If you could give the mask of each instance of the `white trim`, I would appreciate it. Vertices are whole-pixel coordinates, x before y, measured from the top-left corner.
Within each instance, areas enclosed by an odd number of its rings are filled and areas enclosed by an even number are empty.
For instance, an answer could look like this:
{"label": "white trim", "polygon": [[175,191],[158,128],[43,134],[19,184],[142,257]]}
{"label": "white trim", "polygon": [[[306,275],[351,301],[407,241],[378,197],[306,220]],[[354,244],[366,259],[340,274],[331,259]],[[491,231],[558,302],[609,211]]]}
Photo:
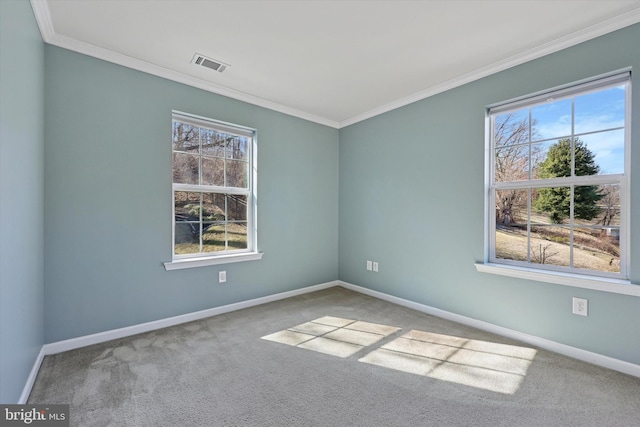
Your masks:
{"label": "white trim", "polygon": [[[246,165],[247,180],[246,187],[240,187],[228,186],[227,164],[232,161],[224,148],[223,158],[217,158],[223,161],[223,171],[224,185],[208,185],[202,183],[205,167],[203,162],[206,157],[200,148],[197,153],[191,153],[187,150],[176,150],[174,145],[173,149],[175,166],[175,153],[185,153],[190,156],[198,158],[198,184],[172,183],[171,211],[173,220],[172,227],[172,262],[185,261],[175,265],[165,264],[166,270],[181,268],[195,267],[261,259],[262,255],[257,253],[257,200],[256,193],[257,157],[255,152],[257,145],[257,130],[255,129],[179,112],[173,110],[172,115],[172,128],[177,123],[184,123],[201,128],[205,128],[220,134],[229,134],[243,138],[246,142],[246,160],[242,160]],[[225,231],[225,250],[214,253],[176,254],[176,226],[180,223],[175,220],[176,211],[175,196],[178,191],[200,193],[200,204],[204,202],[203,198],[205,194],[217,193],[221,195],[238,195],[246,197],[246,219],[240,222],[246,222],[247,234],[246,248],[238,250],[229,250],[228,237]],[[200,230],[199,237],[199,250],[203,252],[204,224],[203,214],[199,214],[197,223]],[[228,200],[225,196],[224,207],[224,224],[227,231],[229,224],[237,221],[229,220],[227,213],[228,207]],[[193,227],[196,222],[190,218],[187,222]],[[197,146],[201,148],[202,142],[200,137]]]}
{"label": "white trim", "polygon": [[[489,105],[487,107],[492,115],[503,114],[507,112],[513,112],[525,107],[529,108],[545,104],[550,96],[556,101],[572,98],[576,95],[582,95],[609,88],[615,87],[621,84],[627,85],[631,80],[632,67],[625,67],[620,69],[587,78],[555,87],[546,89]],[[554,140],[559,138],[552,138],[549,140]],[[566,135],[567,138],[572,135]],[[586,132],[586,134],[594,132]],[[536,142],[545,141],[541,140]]]}
{"label": "white trim", "polygon": [[249,252],[251,253],[246,253],[223,255],[212,257],[177,259],[163,263],[166,271],[198,267],[217,265],[235,263],[262,259],[263,253],[257,252]]}
{"label": "white trim", "polygon": [[[485,218],[489,239],[485,239],[485,250],[484,263],[491,266],[502,265],[518,266],[523,268],[512,273],[507,273],[478,265],[478,271],[521,277],[520,272],[537,274],[543,270],[548,272],[569,273],[548,276],[543,273],[531,279],[545,282],[605,291],[613,290],[612,283],[629,285],[628,279],[629,241],[630,231],[627,220],[630,207],[629,162],[631,115],[631,70],[626,69],[608,73],[533,94],[500,103],[487,107],[487,118],[490,131],[485,136],[485,150],[489,150],[485,159]],[[571,156],[571,176],[551,178],[535,178],[531,170],[528,177],[498,182],[496,158],[496,153],[501,147],[496,146],[495,133],[496,117],[517,110],[527,110],[528,135],[519,146],[523,147],[546,141],[550,142],[564,138],[569,139],[614,130],[624,130],[624,173],[585,176],[574,175],[574,155]],[[557,266],[549,264],[532,269],[529,262],[510,259],[498,259],[497,254],[496,195],[498,191],[519,189],[527,191],[527,246],[530,245],[533,233],[531,219],[533,207],[533,197],[531,191],[549,187],[564,187],[571,191],[571,214],[568,226],[571,234],[570,251],[570,262],[568,266]],[[612,184],[620,187],[620,210],[619,273],[600,270],[588,271],[584,268],[578,268],[574,263],[574,250],[577,246],[573,240],[574,229],[582,226],[574,222],[573,210],[574,200],[574,187],[588,185],[603,185]],[[581,95],[594,93],[619,87],[624,86],[624,125],[606,128],[597,128],[588,132],[576,132],[575,99]],[[546,99],[560,100],[565,99],[571,101],[570,128],[569,134],[553,138],[537,139],[532,138],[532,109]],[[618,288],[618,293],[629,294],[629,288]],[[527,251],[527,259],[532,258],[533,249]],[[613,282],[608,281],[602,277],[611,277]],[[533,162],[529,153],[529,162]]]}
{"label": "white trim", "polygon": [[339,285],[347,289],[367,295],[431,315],[516,340],[550,351],[593,364],[637,377],[640,377],[640,365],[624,361],[607,356],[577,348],[503,327],[475,319],[449,312],[412,301],[404,299],[342,281],[338,281]]}
{"label": "white trim", "polygon": [[640,8],[635,9],[573,33],[460,76],[360,114],[341,121],[337,121],[306,112],[209,82],[90,44],[57,34],[54,29],[46,0],[30,0],[44,42],[53,45],[97,58],[140,71],[258,106],[320,124],[339,129],[410,104],[510,68],[640,22]]}
{"label": "white trim", "polygon": [[21,395],[17,403],[20,404],[26,404],[29,397],[37,376],[45,355],[44,348],[43,346],[40,350],[38,355],[31,370],[26,382]]}
{"label": "white trim", "polygon": [[257,131],[257,129],[242,125],[235,124],[206,117],[185,112],[176,110],[172,110],[172,122],[177,121],[198,127],[202,127],[217,131],[217,132],[230,134],[247,138],[255,138]]}
{"label": "white trim", "polygon": [[66,49],[159,77],[191,86],[210,92],[299,118],[338,129],[339,122],[325,118],[252,95],[166,68],[135,58],[59,34],[55,32],[49,11],[45,0],[31,0],[32,7],[44,42],[48,44]]}
{"label": "white trim", "polygon": [[[251,193],[250,188],[232,187],[228,187],[212,185],[189,184],[173,183],[172,185],[174,191],[198,192],[201,193],[220,193],[236,195],[244,195],[248,197]],[[182,154],[184,152],[177,152]]]}
{"label": "white trim", "polygon": [[632,112],[632,92],[633,86],[631,76],[626,84],[625,125],[625,141],[624,164],[625,176],[621,183],[620,195],[625,198],[621,201],[625,203],[620,211],[620,225],[624,231],[620,238],[620,252],[627,255],[621,258],[620,272],[629,278],[631,270],[631,210],[632,198],[631,175],[632,171],[631,164],[632,127],[634,126]]}
{"label": "white trim", "polygon": [[605,292],[640,297],[640,285],[634,284],[627,280],[567,273],[547,270],[543,271],[534,269],[503,264],[487,263],[475,263],[476,271],[480,272],[537,281]]}
{"label": "white trim", "polygon": [[638,377],[640,377],[640,365],[635,364],[573,347],[478,320],[439,309],[352,284],[344,281],[334,281],[227,305],[145,323],[56,342],[43,345],[25,385],[19,403],[26,403],[36,378],[44,356],[59,353],[113,340],[206,318],[317,291],[337,286],[431,315],[530,344],[554,352],[583,361]]}
{"label": "white trim", "polygon": [[30,0],[30,1],[36,20],[42,38],[45,42],[55,36],[55,32],[48,4],[45,0]]}
{"label": "white trim", "polygon": [[339,283],[334,281],[307,287],[230,304],[149,322],[70,339],[47,344],[43,346],[44,355],[54,354],[108,341],[181,324],[239,310],[276,301],[337,286]]}
{"label": "white trim", "polygon": [[591,26],[502,60],[491,64],[445,82],[428,88],[406,97],[402,98],[369,111],[344,120],[339,123],[339,129],[393,110],[477,80],[542,57],[623,28],[640,22],[640,9],[635,9],[628,12]]}

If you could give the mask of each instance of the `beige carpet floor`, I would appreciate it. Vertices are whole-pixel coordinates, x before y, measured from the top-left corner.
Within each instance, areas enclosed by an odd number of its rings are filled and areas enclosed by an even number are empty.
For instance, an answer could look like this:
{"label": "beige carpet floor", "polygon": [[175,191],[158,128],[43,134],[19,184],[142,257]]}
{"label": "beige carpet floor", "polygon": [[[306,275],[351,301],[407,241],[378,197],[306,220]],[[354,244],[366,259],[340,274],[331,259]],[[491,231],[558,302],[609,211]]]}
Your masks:
{"label": "beige carpet floor", "polygon": [[640,379],[592,365],[337,287],[194,322],[45,357],[28,403],[70,403],[71,426],[577,426],[640,426]]}

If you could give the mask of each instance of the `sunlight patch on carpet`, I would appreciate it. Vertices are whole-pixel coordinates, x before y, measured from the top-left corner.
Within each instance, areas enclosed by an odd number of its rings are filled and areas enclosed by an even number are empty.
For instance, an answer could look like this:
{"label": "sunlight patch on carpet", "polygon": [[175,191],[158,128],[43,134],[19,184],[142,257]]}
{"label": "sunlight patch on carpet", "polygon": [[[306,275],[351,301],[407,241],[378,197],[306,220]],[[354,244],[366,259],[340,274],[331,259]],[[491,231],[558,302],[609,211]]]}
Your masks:
{"label": "sunlight patch on carpet", "polygon": [[359,360],[366,363],[441,380],[506,394],[514,394],[519,388],[536,353],[535,349],[468,339],[433,333],[413,330],[371,352]]}
{"label": "sunlight patch on carpet", "polygon": [[[537,351],[531,348],[483,341],[416,330],[412,330],[370,351],[358,360],[365,363],[440,380],[505,394],[514,394],[522,383]],[[402,329],[397,327],[330,316],[325,316],[263,337],[261,339],[343,358],[347,358],[393,334]]]}
{"label": "sunlight patch on carpet", "polygon": [[326,316],[262,337],[262,339],[344,358],[351,356],[366,347],[376,343],[385,337],[401,329],[400,328],[372,323],[330,316]]}

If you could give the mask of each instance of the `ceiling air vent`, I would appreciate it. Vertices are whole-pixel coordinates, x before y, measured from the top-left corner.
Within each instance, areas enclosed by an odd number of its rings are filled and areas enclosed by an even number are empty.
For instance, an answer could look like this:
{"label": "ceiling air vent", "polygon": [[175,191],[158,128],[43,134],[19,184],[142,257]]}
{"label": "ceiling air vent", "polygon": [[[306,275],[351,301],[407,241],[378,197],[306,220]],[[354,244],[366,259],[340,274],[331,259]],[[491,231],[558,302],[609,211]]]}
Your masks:
{"label": "ceiling air vent", "polygon": [[208,68],[216,71],[222,73],[229,65],[223,63],[219,61],[208,58],[200,54],[196,53],[193,58],[191,62],[194,64]]}

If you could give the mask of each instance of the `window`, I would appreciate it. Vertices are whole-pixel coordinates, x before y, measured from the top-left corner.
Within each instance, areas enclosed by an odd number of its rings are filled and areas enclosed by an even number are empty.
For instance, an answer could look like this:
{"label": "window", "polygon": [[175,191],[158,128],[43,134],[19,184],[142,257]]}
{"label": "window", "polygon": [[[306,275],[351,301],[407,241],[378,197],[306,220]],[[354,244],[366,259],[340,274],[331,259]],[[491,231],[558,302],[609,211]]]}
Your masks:
{"label": "window", "polygon": [[190,260],[200,260],[200,265],[214,264],[219,262],[202,263],[202,259],[223,259],[225,263],[244,259],[233,256],[255,253],[256,244],[255,221],[256,217],[255,196],[255,131],[245,128],[189,115],[174,112],[172,124],[173,184],[173,261]]}
{"label": "window", "polygon": [[628,167],[630,100],[630,74],[624,73],[541,94],[489,108],[490,133],[488,205],[489,209],[488,256],[489,262],[544,270],[621,279],[627,278],[627,205],[629,200]]}

